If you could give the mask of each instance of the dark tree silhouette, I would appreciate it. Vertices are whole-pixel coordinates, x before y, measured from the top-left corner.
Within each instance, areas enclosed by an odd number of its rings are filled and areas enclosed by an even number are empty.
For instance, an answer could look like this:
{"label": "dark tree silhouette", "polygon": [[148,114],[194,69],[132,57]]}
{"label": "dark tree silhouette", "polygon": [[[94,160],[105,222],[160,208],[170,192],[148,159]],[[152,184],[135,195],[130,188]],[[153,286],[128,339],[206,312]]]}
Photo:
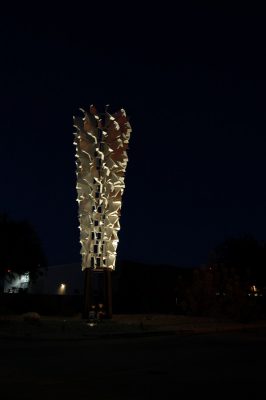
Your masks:
{"label": "dark tree silhouette", "polygon": [[212,251],[206,264],[200,268],[195,269],[191,282],[187,288],[186,299],[188,311],[197,315],[223,315],[247,321],[265,315],[265,309],[264,302],[266,279],[265,268],[266,270],[265,257],[265,244],[260,242],[251,235],[242,235],[238,237],[227,238]]}
{"label": "dark tree silhouette", "polygon": [[46,266],[46,258],[39,238],[33,226],[27,221],[14,221],[5,214],[0,214],[0,278],[4,278],[7,274],[11,277],[13,273],[22,274],[26,272],[30,272],[30,277],[33,281],[39,275],[40,269]]}
{"label": "dark tree silhouette", "polygon": [[216,247],[209,256],[208,265],[221,269],[222,268],[237,274],[241,280],[261,286],[261,285],[265,285],[266,271],[266,266],[265,262],[266,258],[266,248],[264,243],[261,243],[251,235],[246,234],[238,237],[234,237],[228,238]]}
{"label": "dark tree silhouette", "polygon": [[113,304],[115,312],[120,313],[142,313],[163,312],[170,313],[175,311],[176,303],[176,284],[178,277],[181,273],[181,268],[169,265],[153,265],[130,261],[121,261],[117,263],[117,268],[113,275]]}

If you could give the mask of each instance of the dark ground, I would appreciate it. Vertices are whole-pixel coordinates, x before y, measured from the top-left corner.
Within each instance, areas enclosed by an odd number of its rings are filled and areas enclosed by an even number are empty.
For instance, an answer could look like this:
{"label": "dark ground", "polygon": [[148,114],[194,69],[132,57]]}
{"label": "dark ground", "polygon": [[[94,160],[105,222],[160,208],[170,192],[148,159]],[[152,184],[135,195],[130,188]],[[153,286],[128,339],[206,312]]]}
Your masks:
{"label": "dark ground", "polygon": [[36,313],[27,313],[23,314],[0,316],[0,339],[14,339],[49,340],[89,340],[93,338],[127,337],[142,336],[156,336],[167,333],[169,335],[212,333],[239,331],[266,331],[266,319],[254,320],[247,322],[221,318],[189,316],[170,314],[116,314],[110,319],[99,320],[91,327],[87,320],[82,318],[80,314],[71,317],[63,316],[41,316]]}
{"label": "dark ground", "polygon": [[151,337],[100,339],[94,338],[83,341],[56,340],[2,339],[0,343],[0,386],[2,399],[98,399],[153,399],[162,398],[166,399],[177,398],[209,398],[214,399],[233,398],[237,399],[250,398],[266,398],[265,375],[266,341],[266,330],[255,332],[236,332],[199,334],[165,335]]}
{"label": "dark ground", "polygon": [[266,321],[246,324],[224,321],[217,321],[207,318],[191,318],[179,316],[151,315],[117,315],[110,321],[105,321],[93,327],[89,327],[84,320],[77,318],[70,319],[42,317],[39,324],[28,323],[20,316],[0,320],[0,387],[1,399],[86,399],[134,399],[181,398],[242,399],[265,399]]}

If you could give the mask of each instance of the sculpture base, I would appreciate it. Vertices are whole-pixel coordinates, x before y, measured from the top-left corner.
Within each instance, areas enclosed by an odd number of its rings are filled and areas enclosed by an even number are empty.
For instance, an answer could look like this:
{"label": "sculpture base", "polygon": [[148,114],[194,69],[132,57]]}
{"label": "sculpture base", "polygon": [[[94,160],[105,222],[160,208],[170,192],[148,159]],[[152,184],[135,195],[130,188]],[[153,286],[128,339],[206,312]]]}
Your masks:
{"label": "sculpture base", "polygon": [[84,304],[82,318],[85,319],[108,319],[112,318],[112,290],[111,269],[95,270],[87,268],[84,271]]}

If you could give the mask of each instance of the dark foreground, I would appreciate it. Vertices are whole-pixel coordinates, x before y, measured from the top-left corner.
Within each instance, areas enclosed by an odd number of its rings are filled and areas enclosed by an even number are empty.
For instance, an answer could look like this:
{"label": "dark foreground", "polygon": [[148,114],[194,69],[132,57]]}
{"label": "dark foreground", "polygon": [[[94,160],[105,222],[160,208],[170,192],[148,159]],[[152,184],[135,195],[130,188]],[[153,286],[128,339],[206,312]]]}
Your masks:
{"label": "dark foreground", "polygon": [[83,341],[56,341],[6,340],[0,342],[0,387],[2,399],[105,399],[177,399],[198,398],[221,399],[266,398],[265,372],[266,354],[266,332],[236,332],[232,333],[168,336],[138,338],[94,339]]}

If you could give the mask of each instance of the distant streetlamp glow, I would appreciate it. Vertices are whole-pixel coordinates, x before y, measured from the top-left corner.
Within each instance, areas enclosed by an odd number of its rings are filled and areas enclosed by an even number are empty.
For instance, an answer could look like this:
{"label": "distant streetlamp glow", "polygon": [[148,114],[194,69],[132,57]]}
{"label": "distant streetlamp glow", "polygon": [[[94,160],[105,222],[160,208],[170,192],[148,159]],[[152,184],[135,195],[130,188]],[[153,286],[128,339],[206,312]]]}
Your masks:
{"label": "distant streetlamp glow", "polygon": [[66,290],[66,284],[65,283],[61,283],[59,287],[59,294],[65,294]]}

